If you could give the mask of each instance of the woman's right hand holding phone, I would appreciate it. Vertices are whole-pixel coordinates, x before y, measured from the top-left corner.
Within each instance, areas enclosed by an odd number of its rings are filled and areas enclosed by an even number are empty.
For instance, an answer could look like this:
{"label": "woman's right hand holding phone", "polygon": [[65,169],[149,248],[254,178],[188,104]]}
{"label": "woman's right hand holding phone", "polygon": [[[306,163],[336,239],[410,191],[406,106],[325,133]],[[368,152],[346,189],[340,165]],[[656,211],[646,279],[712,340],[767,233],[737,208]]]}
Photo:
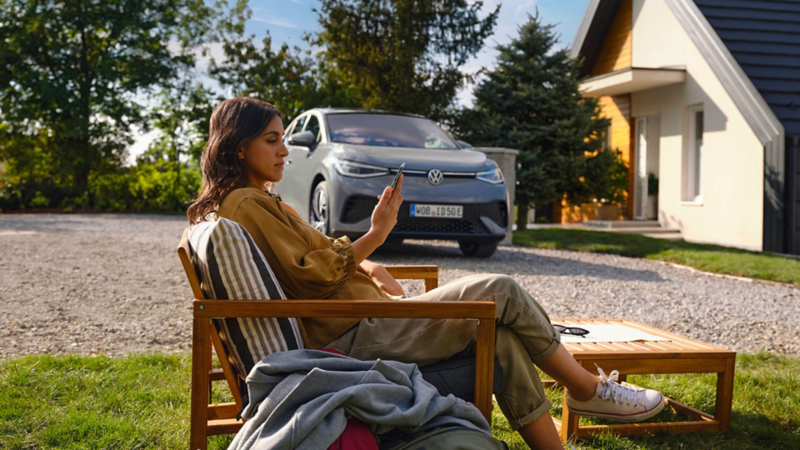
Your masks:
{"label": "woman's right hand holding phone", "polygon": [[397,223],[397,216],[399,208],[403,201],[403,197],[401,193],[403,180],[402,173],[394,190],[388,185],[384,190],[382,195],[378,196],[379,202],[372,213],[370,230],[362,237],[352,243],[354,258],[357,264],[361,264],[373,251],[383,244],[391,231]]}
{"label": "woman's right hand holding phone", "polygon": [[380,236],[385,240],[388,235],[397,223],[397,216],[399,208],[403,201],[403,197],[401,193],[403,182],[403,176],[401,173],[396,188],[393,190],[389,185],[384,189],[383,194],[378,196],[379,201],[374,210],[371,219],[371,226],[370,233],[375,233]]}

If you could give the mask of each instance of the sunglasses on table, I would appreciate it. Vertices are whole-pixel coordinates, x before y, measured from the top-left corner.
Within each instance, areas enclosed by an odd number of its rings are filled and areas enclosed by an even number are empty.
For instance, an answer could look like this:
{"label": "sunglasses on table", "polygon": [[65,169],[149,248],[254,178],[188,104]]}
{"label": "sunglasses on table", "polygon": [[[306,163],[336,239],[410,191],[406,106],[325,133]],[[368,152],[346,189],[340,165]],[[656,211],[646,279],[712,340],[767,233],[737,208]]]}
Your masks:
{"label": "sunglasses on table", "polygon": [[558,331],[562,334],[571,335],[580,337],[584,337],[587,334],[589,334],[589,330],[577,327],[567,327],[562,325],[556,324],[552,324],[553,328]]}

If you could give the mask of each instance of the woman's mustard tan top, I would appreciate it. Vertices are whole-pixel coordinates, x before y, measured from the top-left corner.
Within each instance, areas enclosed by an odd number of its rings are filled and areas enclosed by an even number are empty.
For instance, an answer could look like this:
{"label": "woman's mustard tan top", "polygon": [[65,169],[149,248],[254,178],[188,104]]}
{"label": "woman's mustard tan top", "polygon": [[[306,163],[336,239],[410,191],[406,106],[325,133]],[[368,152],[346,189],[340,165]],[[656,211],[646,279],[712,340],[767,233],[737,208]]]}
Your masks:
{"label": "woman's mustard tan top", "polygon": [[[326,236],[304,221],[282,207],[280,200],[255,187],[235,189],[225,197],[217,209],[217,215],[241,224],[251,235],[255,243],[264,255],[282,288],[289,299],[345,299],[354,300],[391,299],[368,276],[358,271],[350,240],[346,237],[335,239]],[[304,335],[306,348],[318,349],[331,342],[360,321],[356,318],[298,318]]]}

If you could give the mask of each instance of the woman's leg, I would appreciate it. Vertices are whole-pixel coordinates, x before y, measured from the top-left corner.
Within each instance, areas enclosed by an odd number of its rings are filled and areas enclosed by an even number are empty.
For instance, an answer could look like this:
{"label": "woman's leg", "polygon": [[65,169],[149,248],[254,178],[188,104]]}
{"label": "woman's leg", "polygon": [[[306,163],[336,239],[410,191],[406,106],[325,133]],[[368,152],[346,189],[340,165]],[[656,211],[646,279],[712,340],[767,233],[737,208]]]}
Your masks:
{"label": "woman's leg", "polygon": [[546,373],[567,389],[572,397],[579,401],[588,401],[595,395],[599,378],[584,370],[566,350],[563,346],[559,346],[558,350],[548,360],[540,362],[538,366]]}
{"label": "woman's leg", "polygon": [[[531,385],[541,386],[533,364],[537,365],[567,388],[573,398],[578,401],[596,399],[598,379],[578,364],[560,344],[560,334],[553,329],[547,314],[539,303],[512,278],[504,275],[474,275],[459,279],[425,294],[406,300],[435,301],[492,301],[496,303],[497,336],[495,353],[504,369],[504,389],[509,389],[508,399],[513,399],[514,405],[506,409],[498,396],[498,401],[512,428],[529,438],[552,422],[542,418],[549,407],[549,402],[523,391]],[[366,318],[330,345],[357,359],[373,359],[378,357],[425,365],[446,359],[466,349],[475,340],[475,321],[451,319],[380,319]],[[502,355],[508,346],[500,341],[514,335],[518,357],[507,357],[508,361],[515,361],[508,377]],[[552,432],[541,436],[539,443],[550,445],[550,440],[543,436],[554,435],[554,426]],[[512,393],[522,386],[526,388]]]}
{"label": "woman's leg", "polygon": [[507,419],[512,430],[516,430],[531,449],[563,449],[560,438],[549,412],[552,405],[545,393],[537,371],[520,340],[509,328],[501,326],[496,329],[495,355],[502,369],[503,377],[503,392],[496,394],[497,404]]}
{"label": "woman's leg", "polygon": [[530,448],[536,450],[563,450],[564,448],[561,442],[560,437],[554,425],[552,418],[549,413],[541,416],[534,422],[518,430],[519,434]]}

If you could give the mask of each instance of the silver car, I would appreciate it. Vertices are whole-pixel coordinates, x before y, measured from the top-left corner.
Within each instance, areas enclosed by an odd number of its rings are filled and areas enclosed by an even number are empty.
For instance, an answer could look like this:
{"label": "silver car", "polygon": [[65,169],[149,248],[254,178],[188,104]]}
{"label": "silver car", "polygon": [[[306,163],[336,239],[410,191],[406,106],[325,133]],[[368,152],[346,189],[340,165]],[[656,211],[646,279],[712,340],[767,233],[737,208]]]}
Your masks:
{"label": "silver car", "polygon": [[407,238],[457,240],[463,254],[470,256],[490,257],[505,234],[508,221],[508,202],[504,178],[498,166],[481,152],[470,150],[467,144],[453,139],[432,121],[422,116],[361,110],[313,109],[300,115],[286,128],[285,139],[290,153],[285,159],[284,177],[276,188],[277,192],[318,230],[332,237],[347,236],[354,240],[369,231],[371,214],[378,201],[377,197],[391,182],[401,164],[405,163],[403,191],[404,201],[398,213],[398,222],[389,236],[389,241],[399,242]]}

